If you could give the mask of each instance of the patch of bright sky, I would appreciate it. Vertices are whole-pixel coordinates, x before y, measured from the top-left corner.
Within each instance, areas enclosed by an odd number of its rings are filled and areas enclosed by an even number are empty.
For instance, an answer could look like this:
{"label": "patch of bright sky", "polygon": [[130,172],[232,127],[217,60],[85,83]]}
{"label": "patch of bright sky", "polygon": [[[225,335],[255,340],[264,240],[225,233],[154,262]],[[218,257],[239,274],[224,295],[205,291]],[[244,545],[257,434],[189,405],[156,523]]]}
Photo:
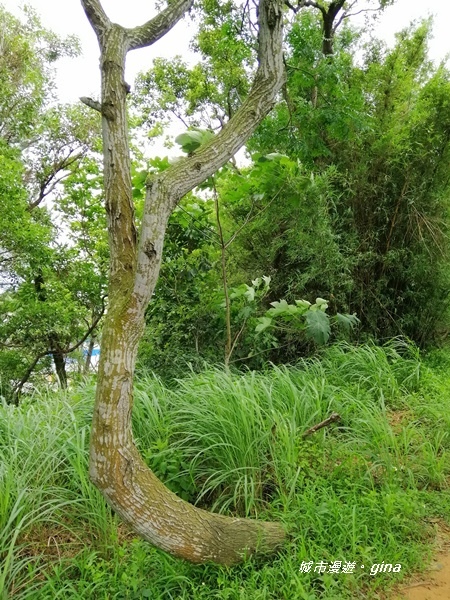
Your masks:
{"label": "patch of bright sky", "polygon": [[[0,0],[1,4],[10,12],[20,16],[20,7],[25,4],[32,6],[40,17],[43,26],[61,35],[75,34],[81,41],[82,55],[76,58],[58,60],[56,80],[60,102],[74,102],[81,96],[90,96],[98,99],[100,89],[99,52],[97,40],[85,15],[79,0],[28,0],[21,2],[14,0]],[[189,44],[194,32],[194,26],[190,18],[186,17],[183,21],[179,23],[164,37],[151,47],[130,52],[127,57],[127,68],[126,79],[131,85],[138,72],[147,70],[151,67],[153,59],[159,55],[169,58],[178,54],[185,57],[189,54]],[[139,0],[102,0],[102,4],[110,19],[125,26],[134,26],[143,23],[155,15],[154,2]]]}
{"label": "patch of bright sky", "polygon": [[[32,5],[40,16],[44,26],[62,35],[75,34],[80,38],[83,55],[75,59],[64,59],[58,62],[57,81],[59,99],[64,102],[74,102],[81,96],[98,97],[100,82],[98,63],[99,52],[96,38],[87,20],[79,0],[27,0],[26,4]],[[450,41],[447,24],[450,20],[450,2],[446,0],[397,0],[395,4],[387,9],[379,19],[375,33],[389,44],[394,43],[394,34],[406,26],[413,20],[434,15],[434,37],[430,46],[431,58],[438,62],[444,59],[450,52]],[[173,57],[178,54],[188,60],[193,57],[189,50],[189,42],[194,32],[194,25],[188,16],[152,47],[131,52],[127,56],[127,81],[132,84],[137,73],[149,69],[155,56]],[[102,5],[111,19],[126,26],[133,26],[144,22],[155,15],[155,2],[139,0],[103,0]],[[16,0],[0,0],[5,8],[16,15],[20,13],[20,7],[23,3]]]}

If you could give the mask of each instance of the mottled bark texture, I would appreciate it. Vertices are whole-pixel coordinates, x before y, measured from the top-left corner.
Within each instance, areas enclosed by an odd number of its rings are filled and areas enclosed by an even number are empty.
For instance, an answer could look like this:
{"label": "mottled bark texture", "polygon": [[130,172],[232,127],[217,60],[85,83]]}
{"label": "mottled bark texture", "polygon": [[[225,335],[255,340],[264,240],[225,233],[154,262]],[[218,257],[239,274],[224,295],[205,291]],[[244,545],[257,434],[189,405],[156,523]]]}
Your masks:
{"label": "mottled bark texture", "polygon": [[152,44],[173,26],[191,6],[193,0],[175,0],[155,18],[139,27],[128,29],[110,21],[98,0],[80,0],[98,39],[101,53],[100,65],[102,80],[101,102],[83,98],[84,102],[102,114],[103,131],[104,179],[110,250],[109,306],[102,337],[98,379],[90,448],[90,476],[115,511],[143,537],[155,545],[177,556],[196,562],[212,561],[230,565],[256,550],[271,551],[281,544],[286,534],[280,524],[225,517],[198,509],[180,499],[168,490],[145,465],[134,444],[131,428],[131,414],[133,402],[133,379],[138,343],[144,327],[144,313],[157,281],[161,261],[165,231],[170,214],[184,195],[220,168],[239,150],[272,107],[284,80],[282,53],[282,0],[261,0],[259,8],[259,63],[251,91],[231,121],[213,140],[148,183],[140,237],[136,231],[132,194],[126,110],[126,98],[129,88],[124,79],[125,58],[128,50]]}

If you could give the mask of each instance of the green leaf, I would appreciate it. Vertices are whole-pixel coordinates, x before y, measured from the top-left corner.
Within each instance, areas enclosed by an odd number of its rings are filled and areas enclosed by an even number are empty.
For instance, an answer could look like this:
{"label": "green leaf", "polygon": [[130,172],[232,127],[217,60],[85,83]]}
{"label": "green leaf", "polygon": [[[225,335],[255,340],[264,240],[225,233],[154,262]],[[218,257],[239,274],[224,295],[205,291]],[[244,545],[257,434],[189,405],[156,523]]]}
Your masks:
{"label": "green leaf", "polygon": [[255,288],[250,286],[246,285],[245,297],[247,298],[249,302],[253,302],[255,298]]}
{"label": "green leaf", "polygon": [[180,145],[183,151],[187,153],[193,152],[203,144],[210,140],[214,135],[213,131],[197,128],[192,130],[187,131],[179,135],[175,138],[175,142]]}
{"label": "green leaf", "polygon": [[272,326],[272,319],[268,317],[260,317],[259,319],[258,317],[259,324],[255,327],[255,332],[259,333]]}
{"label": "green leaf", "polygon": [[308,311],[311,306],[311,303],[305,300],[295,300],[295,303],[300,310],[301,314],[306,313],[304,312]]}
{"label": "green leaf", "polygon": [[275,301],[270,303],[273,308],[268,311],[270,314],[274,316],[281,315],[291,312],[290,310],[290,306],[287,302],[287,301],[283,299],[280,301]]}
{"label": "green leaf", "polygon": [[349,330],[353,328],[359,323],[359,319],[357,318],[355,314],[345,314],[337,313],[336,318],[339,324],[343,326],[345,329]]}
{"label": "green leaf", "polygon": [[180,145],[183,151],[187,153],[190,153],[196,150],[201,145],[202,141],[202,137],[200,132],[192,131],[182,133],[175,138],[175,142]]}
{"label": "green leaf", "polygon": [[316,304],[319,305],[327,305],[328,307],[328,301],[322,298],[318,297],[316,299]]}
{"label": "green leaf", "polygon": [[133,187],[138,188],[143,188],[145,185],[148,174],[149,173],[145,170],[141,170],[141,171],[135,173],[132,177],[132,179]]}
{"label": "green leaf", "polygon": [[240,318],[245,319],[249,318],[254,311],[254,309],[252,306],[248,305],[246,305],[238,313]]}
{"label": "green leaf", "polygon": [[322,311],[325,312],[328,307],[328,301],[322,298],[318,297],[317,299],[316,297],[316,301],[314,306],[318,308],[317,309]]}
{"label": "green leaf", "polygon": [[307,327],[306,332],[315,342],[321,345],[325,344],[328,340],[330,336],[330,324],[328,315],[319,309],[318,311],[308,311],[305,316],[305,319],[307,323]]}
{"label": "green leaf", "polygon": [[241,297],[246,295],[248,286],[246,284],[242,284],[237,287],[233,288],[232,289],[230,295],[230,299],[233,299]]}

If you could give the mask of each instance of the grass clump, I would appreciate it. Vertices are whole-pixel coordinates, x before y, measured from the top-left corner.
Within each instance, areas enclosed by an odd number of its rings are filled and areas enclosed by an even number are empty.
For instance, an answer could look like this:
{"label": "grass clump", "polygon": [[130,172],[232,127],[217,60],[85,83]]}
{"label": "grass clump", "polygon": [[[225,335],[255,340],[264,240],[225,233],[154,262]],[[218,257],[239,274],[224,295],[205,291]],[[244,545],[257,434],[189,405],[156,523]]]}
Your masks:
{"label": "grass clump", "polygon": [[[419,567],[430,547],[436,522],[450,515],[448,487],[450,472],[450,380],[434,359],[430,366],[422,363],[415,349],[397,341],[385,347],[337,345],[326,350],[319,360],[305,361],[294,367],[275,367],[263,373],[234,374],[216,369],[188,375],[169,389],[150,375],[137,381],[133,428],[139,448],[151,468],[180,496],[205,508],[231,514],[284,521],[290,533],[287,547],[269,561],[255,558],[232,570],[211,565],[195,566],[181,562],[134,538],[115,518],[87,479],[87,447],[93,399],[92,385],[67,393],[36,396],[19,407],[3,406],[0,410],[0,598],[166,599],[323,599],[372,598],[409,570]],[[299,572],[300,565],[309,561],[356,562],[354,573]],[[341,421],[308,437],[302,435],[308,428],[333,413],[339,413]],[[385,562],[402,565],[402,573],[369,574],[370,565]]]}

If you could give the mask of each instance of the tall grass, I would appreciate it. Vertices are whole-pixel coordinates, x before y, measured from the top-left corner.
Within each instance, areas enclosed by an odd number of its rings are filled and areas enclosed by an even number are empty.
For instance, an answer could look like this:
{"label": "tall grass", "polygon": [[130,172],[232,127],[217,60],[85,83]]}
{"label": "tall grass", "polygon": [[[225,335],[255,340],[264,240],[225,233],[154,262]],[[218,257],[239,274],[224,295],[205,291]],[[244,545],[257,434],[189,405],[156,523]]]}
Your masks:
{"label": "tall grass", "polygon": [[[302,560],[349,560],[368,563],[385,562],[401,563],[407,569],[418,565],[430,528],[425,517],[450,515],[448,487],[450,472],[450,381],[423,366],[415,350],[398,341],[386,347],[337,345],[324,352],[320,359],[302,362],[296,367],[274,367],[263,373],[234,374],[215,369],[188,375],[169,389],[152,375],[137,381],[133,428],[137,443],[146,461],[174,492],[196,504],[225,513],[283,520],[288,526],[291,538],[285,550],[269,562],[250,561],[233,571],[213,566],[195,567],[174,559],[136,540],[117,521],[87,477],[87,451],[94,390],[90,384],[64,394],[38,393],[18,407],[0,406],[0,599],[106,598],[211,598],[290,599],[371,597],[390,581],[387,574],[373,578],[361,572],[349,576],[297,572]],[[337,411],[340,421],[305,438],[302,433],[328,416]]]}
{"label": "tall grass", "polygon": [[[5,558],[0,563],[0,592],[5,598],[8,588],[14,598],[20,593],[33,596],[37,572],[23,567],[40,561],[41,545],[53,546],[59,552],[58,539],[62,539],[66,547],[72,545],[78,550],[83,547],[86,529],[92,531],[95,537],[104,540],[115,534],[111,514],[100,495],[87,479],[87,440],[91,415],[91,402],[86,394],[74,393],[70,399],[63,394],[49,395],[44,393],[35,395],[19,407],[3,405],[0,409],[0,556]],[[17,574],[21,574],[21,582],[17,583]],[[32,530],[33,540],[28,538]],[[80,529],[79,522],[84,523]]]}

